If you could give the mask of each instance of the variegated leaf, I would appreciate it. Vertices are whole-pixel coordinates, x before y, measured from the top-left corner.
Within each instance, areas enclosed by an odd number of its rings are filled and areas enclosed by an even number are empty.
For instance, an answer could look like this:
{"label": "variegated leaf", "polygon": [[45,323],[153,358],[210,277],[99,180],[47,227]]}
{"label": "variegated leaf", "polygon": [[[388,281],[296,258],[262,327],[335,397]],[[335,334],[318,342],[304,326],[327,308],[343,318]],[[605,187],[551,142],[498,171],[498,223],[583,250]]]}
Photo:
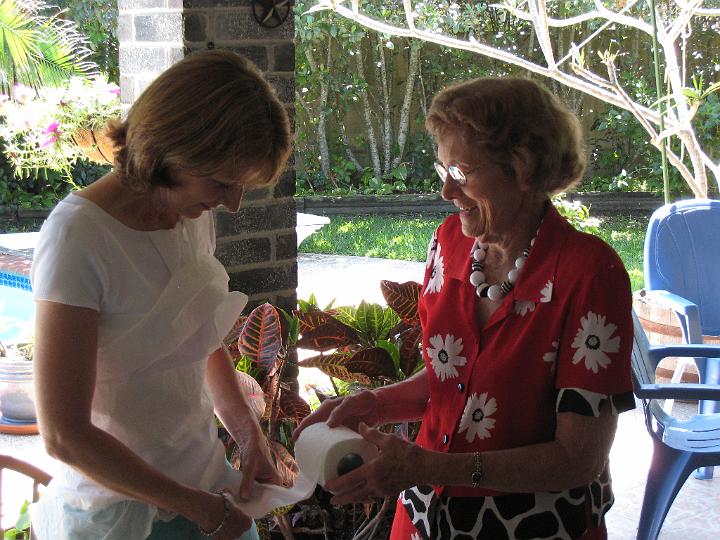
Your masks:
{"label": "variegated leaf", "polygon": [[302,367],[314,367],[319,369],[327,375],[347,382],[352,382],[356,381],[366,385],[370,385],[370,379],[365,375],[361,373],[352,373],[342,365],[344,361],[349,355],[346,353],[333,353],[328,355],[319,355],[299,361],[298,365]]}
{"label": "variegated leaf", "polygon": [[301,329],[301,336],[297,343],[297,347],[323,352],[331,349],[335,349],[356,343],[360,339],[354,329],[330,317],[325,323],[303,332]]}
{"label": "variegated leaf", "polygon": [[355,327],[363,334],[372,339],[381,339],[385,337],[383,334],[385,316],[383,307],[378,304],[362,301],[358,307],[355,315],[356,319],[356,323]]}
{"label": "variegated leaf", "polygon": [[361,373],[366,375],[371,378],[386,377],[392,379],[396,379],[396,373],[394,364],[390,355],[385,349],[378,347],[373,347],[360,350],[343,362],[344,367],[353,373]]}
{"label": "variegated leaf", "polygon": [[314,330],[316,328],[327,324],[334,319],[334,313],[315,309],[308,311],[296,311],[295,313],[299,320],[300,327],[299,329],[301,334]]}
{"label": "variegated leaf", "polygon": [[240,334],[238,341],[239,352],[249,357],[264,372],[268,372],[274,367],[277,356],[282,347],[281,328],[278,311],[270,304],[266,303],[255,308],[250,314]]}
{"label": "variegated leaf", "polygon": [[280,392],[280,399],[278,416],[284,418],[292,419],[298,424],[311,412],[309,404],[297,393],[293,391],[284,385],[282,385]]}
{"label": "variegated leaf", "polygon": [[335,311],[334,317],[339,321],[349,326],[354,328],[356,318],[356,314],[357,308],[350,306],[339,306]]}
{"label": "variegated leaf", "polygon": [[391,330],[403,321],[390,307],[386,307],[383,311],[384,316],[383,325],[382,335],[381,337],[385,338],[391,335]]}
{"label": "variegated leaf", "polygon": [[239,350],[238,345],[238,339],[241,333],[247,319],[247,316],[240,316],[235,322],[223,341],[224,344],[227,348],[230,355],[236,362],[242,355]]}
{"label": "variegated leaf", "polygon": [[421,284],[413,281],[409,281],[404,283],[400,283],[384,280],[381,283],[381,290],[385,299],[390,307],[406,322],[411,325],[419,322],[418,307],[418,303],[420,296]]}
{"label": "variegated leaf", "polygon": [[277,373],[266,378],[262,386],[265,394],[265,399],[266,407],[261,420],[268,420],[272,414],[278,414],[272,410],[277,411],[278,405],[275,400],[275,399],[279,392],[280,380]]}
{"label": "variegated leaf", "polygon": [[400,368],[406,377],[410,376],[413,372],[422,358],[419,347],[422,337],[422,329],[419,323],[401,332],[399,337],[400,343]]}
{"label": "variegated leaf", "polygon": [[294,458],[288,450],[280,442],[273,440],[269,440],[270,448],[273,455],[284,485],[292,485],[298,474],[298,468]]}

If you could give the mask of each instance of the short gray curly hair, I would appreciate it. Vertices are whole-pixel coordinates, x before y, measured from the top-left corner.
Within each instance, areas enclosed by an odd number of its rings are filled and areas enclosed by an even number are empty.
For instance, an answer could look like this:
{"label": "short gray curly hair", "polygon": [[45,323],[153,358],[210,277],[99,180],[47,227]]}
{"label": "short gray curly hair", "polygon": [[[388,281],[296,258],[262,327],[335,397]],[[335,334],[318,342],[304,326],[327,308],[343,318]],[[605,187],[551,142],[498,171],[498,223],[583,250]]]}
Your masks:
{"label": "short gray curly hair", "polygon": [[504,78],[478,78],[445,88],[434,97],[426,119],[426,128],[436,139],[446,132],[458,132],[465,135],[470,146],[476,148],[505,171],[508,176],[516,179],[523,174],[527,183],[535,190],[550,194],[564,190],[578,183],[581,179],[586,167],[586,156],[581,126],[576,116],[552,94],[538,83],[528,79],[508,77]]}

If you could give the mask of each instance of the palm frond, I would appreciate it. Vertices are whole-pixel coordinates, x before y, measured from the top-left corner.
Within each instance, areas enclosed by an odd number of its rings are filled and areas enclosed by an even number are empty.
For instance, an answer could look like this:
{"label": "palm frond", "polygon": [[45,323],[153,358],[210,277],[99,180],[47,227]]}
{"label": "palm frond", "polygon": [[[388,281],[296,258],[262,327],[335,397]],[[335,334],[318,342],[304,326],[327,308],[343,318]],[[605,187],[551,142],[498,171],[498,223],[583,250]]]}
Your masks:
{"label": "palm frond", "polygon": [[32,13],[26,11],[13,0],[1,0],[0,5],[0,51],[7,52],[19,70],[26,69],[30,63],[30,59],[36,51],[36,43],[41,37],[39,28]]}
{"label": "palm frond", "polygon": [[96,65],[86,59],[92,53],[87,45],[87,39],[77,31],[75,22],[59,19],[60,12],[48,17],[39,14],[40,2],[31,0],[20,3],[14,0],[0,0],[0,66],[2,70],[2,85],[7,88],[16,83],[22,83],[36,88],[43,85],[58,85],[66,81],[73,75],[88,75],[96,70]]}

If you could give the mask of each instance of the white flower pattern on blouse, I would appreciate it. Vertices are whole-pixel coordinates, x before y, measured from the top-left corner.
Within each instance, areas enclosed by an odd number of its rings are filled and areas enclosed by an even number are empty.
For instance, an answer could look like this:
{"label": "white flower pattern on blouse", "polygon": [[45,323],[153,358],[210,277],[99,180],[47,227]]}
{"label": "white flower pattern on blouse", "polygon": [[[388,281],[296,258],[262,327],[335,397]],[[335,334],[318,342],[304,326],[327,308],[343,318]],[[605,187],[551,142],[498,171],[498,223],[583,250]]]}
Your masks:
{"label": "white flower pattern on blouse", "polygon": [[531,301],[517,300],[514,305],[514,313],[524,317],[528,312],[532,312],[535,308],[535,303]]}
{"label": "white flower pattern on blouse", "polygon": [[465,407],[458,431],[458,433],[467,432],[465,438],[471,444],[475,438],[484,439],[491,437],[490,430],[494,428],[495,424],[495,419],[489,417],[497,411],[497,406],[495,398],[488,399],[488,393],[486,392],[479,395],[473,393],[468,400]]}
{"label": "white flower pattern on blouse", "polygon": [[463,356],[459,356],[463,349],[462,337],[457,339],[452,335],[446,335],[444,339],[439,333],[429,339],[431,347],[426,348],[427,353],[431,360],[431,365],[436,375],[441,381],[459,376],[457,368],[466,365],[467,359]]}
{"label": "white flower pattern on blouse", "polygon": [[551,372],[554,373],[556,365],[557,353],[558,355],[559,340],[552,341],[553,350],[544,354],[543,355],[543,361],[549,364],[551,368]]}
{"label": "white flower pattern on blouse", "polygon": [[435,257],[435,253],[437,249],[438,242],[437,237],[437,229],[433,234],[433,235],[428,245],[427,255],[426,260],[426,268],[429,268],[434,262]]}
{"label": "white flower pattern on blouse", "polygon": [[553,288],[553,281],[548,281],[545,286],[541,291],[541,297],[540,302],[547,303],[551,301]]}
{"label": "white flower pattern on blouse", "polygon": [[439,242],[436,249],[433,266],[429,277],[427,286],[423,294],[436,293],[440,291],[444,282],[444,266],[443,257],[441,254],[441,246]]}
{"label": "white flower pattern on blouse", "polygon": [[587,369],[597,373],[600,367],[605,368],[610,364],[611,360],[607,353],[615,353],[619,351],[620,343],[620,336],[612,337],[618,326],[611,323],[605,324],[606,316],[593,313],[589,311],[586,317],[581,317],[580,326],[572,343],[572,347],[576,349],[573,358],[573,364],[578,364],[582,359]]}

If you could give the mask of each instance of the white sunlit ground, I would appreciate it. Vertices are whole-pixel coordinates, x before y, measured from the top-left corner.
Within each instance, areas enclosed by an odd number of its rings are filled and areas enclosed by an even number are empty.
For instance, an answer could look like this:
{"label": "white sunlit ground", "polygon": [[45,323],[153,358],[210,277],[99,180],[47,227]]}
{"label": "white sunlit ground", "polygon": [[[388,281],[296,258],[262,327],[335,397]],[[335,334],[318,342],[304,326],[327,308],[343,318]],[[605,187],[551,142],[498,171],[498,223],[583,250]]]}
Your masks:
{"label": "white sunlit ground", "polygon": [[[378,283],[383,279],[401,282],[411,280],[422,281],[424,263],[416,263],[375,259],[300,254],[298,297],[306,299],[314,292],[321,307],[334,299],[336,305],[354,305],[362,300],[384,303]],[[611,454],[611,466],[617,502],[608,515],[609,540],[631,540],[635,538],[647,471],[650,463],[652,444],[645,428],[641,408],[621,415],[618,432]],[[660,536],[660,540],[718,540],[720,536],[720,469],[713,480],[701,481],[691,477],[680,492],[667,518]],[[52,473],[55,463],[45,454],[38,436],[13,436],[0,434],[0,453],[10,454],[34,464]],[[13,475],[6,473],[3,480],[3,527],[10,526],[25,495],[22,483]],[[329,387],[329,380],[317,370],[301,369],[301,386],[311,383]],[[689,411],[689,405],[677,404]]]}

